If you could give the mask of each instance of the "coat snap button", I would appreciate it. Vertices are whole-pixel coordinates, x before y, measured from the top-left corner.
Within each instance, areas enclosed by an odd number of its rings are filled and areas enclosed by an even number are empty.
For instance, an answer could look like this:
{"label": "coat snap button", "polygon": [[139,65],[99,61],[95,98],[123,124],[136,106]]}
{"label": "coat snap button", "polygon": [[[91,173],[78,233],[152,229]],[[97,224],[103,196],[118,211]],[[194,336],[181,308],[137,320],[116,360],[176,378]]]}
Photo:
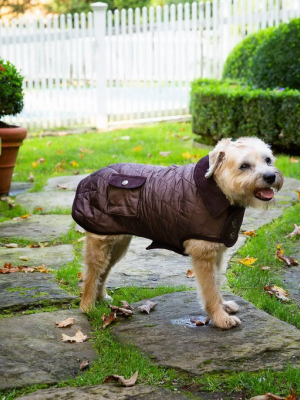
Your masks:
{"label": "coat snap button", "polygon": [[232,226],[235,228],[237,225],[237,221],[235,218],[232,222]]}
{"label": "coat snap button", "polygon": [[122,180],[122,185],[124,185],[124,186],[128,184],[130,182],[128,180],[124,180],[123,182]]}
{"label": "coat snap button", "polygon": [[232,232],[230,235],[230,238],[233,239],[235,238],[236,234],[236,232]]}

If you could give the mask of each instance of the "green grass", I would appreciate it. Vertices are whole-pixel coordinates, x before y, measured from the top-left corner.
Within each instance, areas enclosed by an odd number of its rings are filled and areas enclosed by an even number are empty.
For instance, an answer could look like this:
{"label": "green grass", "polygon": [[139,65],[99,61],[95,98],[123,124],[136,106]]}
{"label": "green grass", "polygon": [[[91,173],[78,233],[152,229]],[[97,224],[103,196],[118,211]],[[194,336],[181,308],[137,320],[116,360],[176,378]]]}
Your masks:
{"label": "green grass", "polygon": [[[300,310],[299,305],[293,302],[284,303],[279,301],[275,298],[269,296],[263,288],[267,284],[277,285],[288,290],[290,289],[283,284],[282,275],[287,266],[275,257],[276,248],[279,243],[284,250],[286,255],[295,256],[299,250],[299,238],[286,238],[285,236],[293,230],[293,223],[299,224],[300,204],[296,204],[285,211],[283,217],[276,220],[271,224],[263,227],[257,232],[259,236],[249,239],[246,243],[238,252],[232,263],[231,268],[227,271],[228,282],[232,291],[252,303],[257,307],[280,319],[300,328]],[[238,260],[246,257],[249,255],[258,259],[253,267],[240,264]],[[258,266],[271,266],[270,270],[264,271]],[[268,251],[266,247],[267,242]]]}

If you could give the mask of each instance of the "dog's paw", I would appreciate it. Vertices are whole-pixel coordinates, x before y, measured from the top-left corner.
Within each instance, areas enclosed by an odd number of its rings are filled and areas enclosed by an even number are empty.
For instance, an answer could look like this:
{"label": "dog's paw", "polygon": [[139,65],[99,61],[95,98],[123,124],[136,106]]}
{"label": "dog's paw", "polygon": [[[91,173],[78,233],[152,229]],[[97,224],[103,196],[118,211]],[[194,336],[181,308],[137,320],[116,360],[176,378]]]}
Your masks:
{"label": "dog's paw", "polygon": [[112,304],[113,300],[113,298],[109,295],[107,293],[103,296],[99,296],[98,299],[99,302],[102,302],[106,304]]}
{"label": "dog's paw", "polygon": [[80,309],[83,313],[87,313],[93,308],[93,304],[92,304],[88,302],[81,301],[80,305]]}
{"label": "dog's paw", "polygon": [[239,318],[235,316],[231,316],[224,312],[220,312],[213,316],[213,321],[215,326],[220,328],[223,329],[230,329],[241,324],[241,322]]}
{"label": "dog's paw", "polygon": [[225,311],[230,314],[232,313],[236,313],[239,309],[239,306],[233,301],[223,301],[222,305],[224,310]]}

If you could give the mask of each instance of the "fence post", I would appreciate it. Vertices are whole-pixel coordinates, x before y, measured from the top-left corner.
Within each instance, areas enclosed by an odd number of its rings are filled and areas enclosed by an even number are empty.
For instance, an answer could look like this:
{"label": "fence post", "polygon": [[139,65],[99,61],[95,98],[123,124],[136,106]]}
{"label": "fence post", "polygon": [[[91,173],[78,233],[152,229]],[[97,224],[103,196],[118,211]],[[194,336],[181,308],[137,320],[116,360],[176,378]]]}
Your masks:
{"label": "fence post", "polygon": [[106,15],[107,3],[98,2],[91,5],[94,15],[94,23],[95,45],[95,52],[96,50],[95,59],[96,85],[96,111],[97,109],[96,124],[97,128],[102,129],[106,129],[108,125],[107,102],[107,90],[106,67],[106,48],[105,44],[106,28]]}

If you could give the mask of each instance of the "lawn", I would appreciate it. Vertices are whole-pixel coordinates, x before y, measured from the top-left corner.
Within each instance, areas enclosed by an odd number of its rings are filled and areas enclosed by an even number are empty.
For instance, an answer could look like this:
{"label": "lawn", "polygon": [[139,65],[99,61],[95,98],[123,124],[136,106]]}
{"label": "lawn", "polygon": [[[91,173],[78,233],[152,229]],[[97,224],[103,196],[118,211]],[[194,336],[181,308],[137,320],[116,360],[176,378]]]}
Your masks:
{"label": "lawn", "polygon": [[[132,162],[165,165],[195,162],[210,151],[206,148],[201,149],[193,147],[193,136],[190,123],[162,123],[160,124],[102,133],[75,134],[63,137],[34,137],[26,139],[20,151],[13,181],[28,181],[28,176],[33,175],[34,191],[40,191],[49,178],[63,175],[88,174],[108,164],[123,162]],[[109,310],[106,305],[100,304],[88,315],[94,329],[94,340],[99,359],[90,370],[74,379],[60,384],[60,386],[101,384],[105,376],[115,372],[128,376],[139,369],[141,383],[160,385],[178,390],[220,392],[241,392],[247,397],[270,391],[274,393],[288,395],[291,387],[299,391],[300,369],[289,366],[284,371],[278,372],[270,370],[257,373],[207,374],[200,378],[195,378],[174,370],[160,367],[144,356],[136,349],[115,343],[109,329],[102,331],[101,315]],[[299,307],[293,303],[285,304],[267,296],[262,287],[267,281],[282,287],[282,264],[274,258],[277,243],[281,243],[287,252],[292,252],[299,243],[299,239],[288,240],[283,237],[293,229],[293,223],[299,223],[300,203],[285,212],[284,217],[257,231],[258,236],[247,241],[246,245],[241,249],[228,272],[228,284],[231,290],[262,309],[300,328],[300,316]],[[70,243],[74,245],[75,260],[56,273],[57,280],[68,291],[78,294],[78,281],[77,274],[81,268],[81,258],[82,242],[77,242],[81,235],[73,231],[50,244]],[[155,290],[133,287],[120,289],[113,293],[115,305],[120,300],[126,299],[129,303],[173,291],[185,290],[185,287],[160,287]],[[277,165],[287,177],[300,178],[300,164],[286,155],[277,155]],[[10,209],[6,203],[0,201],[0,220],[22,215],[28,211],[18,206]],[[257,257],[260,264],[273,266],[271,270],[263,271],[258,267],[243,266],[236,261],[248,255]],[[19,395],[34,391],[36,386],[10,392],[5,399],[12,399]],[[15,242],[22,246],[29,245],[30,241],[20,240]],[[266,252],[266,242],[273,250]]]}

